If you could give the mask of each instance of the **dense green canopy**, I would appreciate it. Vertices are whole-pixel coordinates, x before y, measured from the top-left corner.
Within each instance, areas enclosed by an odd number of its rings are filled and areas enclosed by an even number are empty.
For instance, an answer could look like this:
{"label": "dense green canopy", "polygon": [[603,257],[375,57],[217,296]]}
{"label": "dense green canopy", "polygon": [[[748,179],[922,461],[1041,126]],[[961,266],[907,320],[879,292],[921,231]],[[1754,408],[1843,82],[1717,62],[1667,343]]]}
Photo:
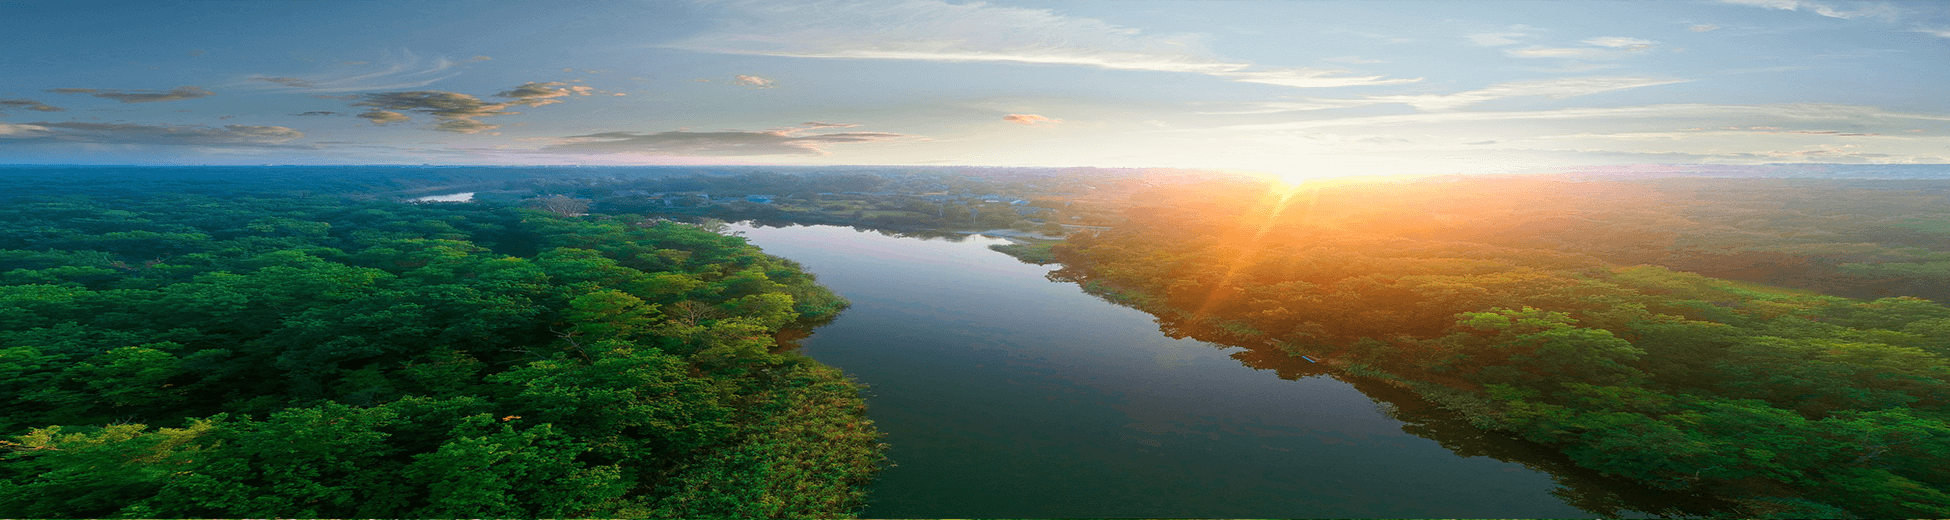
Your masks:
{"label": "dense green canopy", "polygon": [[789,261],[765,255],[742,240],[685,224],[637,219],[576,219],[483,204],[416,205],[288,194],[102,193],[21,198],[0,207],[0,433],[8,435],[0,466],[0,510],[19,517],[835,517],[858,509],[882,451],[855,384],[780,344],[779,333],[831,319],[847,304]]}

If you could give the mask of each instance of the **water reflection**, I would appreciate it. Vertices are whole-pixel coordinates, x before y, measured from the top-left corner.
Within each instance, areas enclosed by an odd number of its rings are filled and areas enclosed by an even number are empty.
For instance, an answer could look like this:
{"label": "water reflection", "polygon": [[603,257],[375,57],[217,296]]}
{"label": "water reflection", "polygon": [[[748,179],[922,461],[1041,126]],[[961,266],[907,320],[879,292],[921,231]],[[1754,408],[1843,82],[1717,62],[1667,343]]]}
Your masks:
{"label": "water reflection", "polygon": [[463,192],[459,193],[436,195],[426,196],[410,199],[410,202],[472,202],[475,192]]}
{"label": "water reflection", "polygon": [[887,237],[926,240],[938,240],[953,243],[960,243],[969,240],[973,235],[966,233],[949,232],[936,230],[909,230],[885,228],[861,225],[847,226],[804,226],[788,220],[763,219],[740,221],[737,225],[757,229],[782,229],[802,227],[840,228],[851,229],[860,233],[871,233]]}
{"label": "water reflection", "polygon": [[800,344],[807,355],[841,368],[872,387],[868,411],[887,437],[894,463],[877,481],[866,517],[1533,517],[1624,516],[1705,511],[1681,495],[1640,488],[1574,468],[1548,449],[1483,431],[1404,392],[1372,381],[1336,376],[1276,351],[1247,349],[1184,338],[1208,336],[1084,294],[1072,283],[1049,283],[1047,270],[986,249],[1005,241],[988,237],[853,229],[830,226],[785,227],[748,225],[735,227],[767,252],[799,262],[854,305]]}

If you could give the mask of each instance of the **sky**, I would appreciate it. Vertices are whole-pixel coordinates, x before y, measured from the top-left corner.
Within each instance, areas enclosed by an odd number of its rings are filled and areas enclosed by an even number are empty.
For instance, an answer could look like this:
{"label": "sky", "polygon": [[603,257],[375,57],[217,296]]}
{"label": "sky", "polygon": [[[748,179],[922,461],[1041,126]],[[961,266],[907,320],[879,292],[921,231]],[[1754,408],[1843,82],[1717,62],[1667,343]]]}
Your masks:
{"label": "sky", "polygon": [[5,1],[0,2],[0,164],[832,164],[1154,167],[1233,169],[1302,176],[1496,172],[1597,164],[1950,163],[1950,2],[1806,0],[1516,1],[1015,1],[891,0],[697,1]]}

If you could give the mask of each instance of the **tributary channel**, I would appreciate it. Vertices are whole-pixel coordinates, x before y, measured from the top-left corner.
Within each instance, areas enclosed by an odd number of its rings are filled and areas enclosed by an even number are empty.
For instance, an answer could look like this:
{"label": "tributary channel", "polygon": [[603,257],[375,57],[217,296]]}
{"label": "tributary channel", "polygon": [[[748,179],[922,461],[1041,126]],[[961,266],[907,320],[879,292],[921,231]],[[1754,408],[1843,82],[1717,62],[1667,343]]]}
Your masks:
{"label": "tributary channel", "polygon": [[1050,267],[1022,263],[985,246],[1007,242],[979,235],[958,240],[900,237],[833,226],[756,227],[732,226],[768,253],[797,261],[853,305],[802,343],[803,352],[870,385],[869,414],[886,436],[893,464],[877,477],[865,518],[1232,517],[1576,517],[1675,514],[1696,498],[1646,489],[1575,468],[1546,448],[1480,430],[1397,389],[1356,378],[1337,378],[1285,356],[1164,336],[1151,315],[1085,294],[1077,285],[1046,280]]}

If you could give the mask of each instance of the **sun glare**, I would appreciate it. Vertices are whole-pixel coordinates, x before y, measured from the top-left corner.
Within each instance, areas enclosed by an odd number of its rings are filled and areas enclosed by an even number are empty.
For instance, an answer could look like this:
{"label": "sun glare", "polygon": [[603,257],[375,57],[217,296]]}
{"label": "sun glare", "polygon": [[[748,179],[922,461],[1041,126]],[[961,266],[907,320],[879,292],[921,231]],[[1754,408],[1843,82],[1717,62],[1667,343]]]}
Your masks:
{"label": "sun glare", "polygon": [[1313,176],[1297,172],[1276,172],[1273,177],[1289,187],[1296,187],[1304,183]]}

